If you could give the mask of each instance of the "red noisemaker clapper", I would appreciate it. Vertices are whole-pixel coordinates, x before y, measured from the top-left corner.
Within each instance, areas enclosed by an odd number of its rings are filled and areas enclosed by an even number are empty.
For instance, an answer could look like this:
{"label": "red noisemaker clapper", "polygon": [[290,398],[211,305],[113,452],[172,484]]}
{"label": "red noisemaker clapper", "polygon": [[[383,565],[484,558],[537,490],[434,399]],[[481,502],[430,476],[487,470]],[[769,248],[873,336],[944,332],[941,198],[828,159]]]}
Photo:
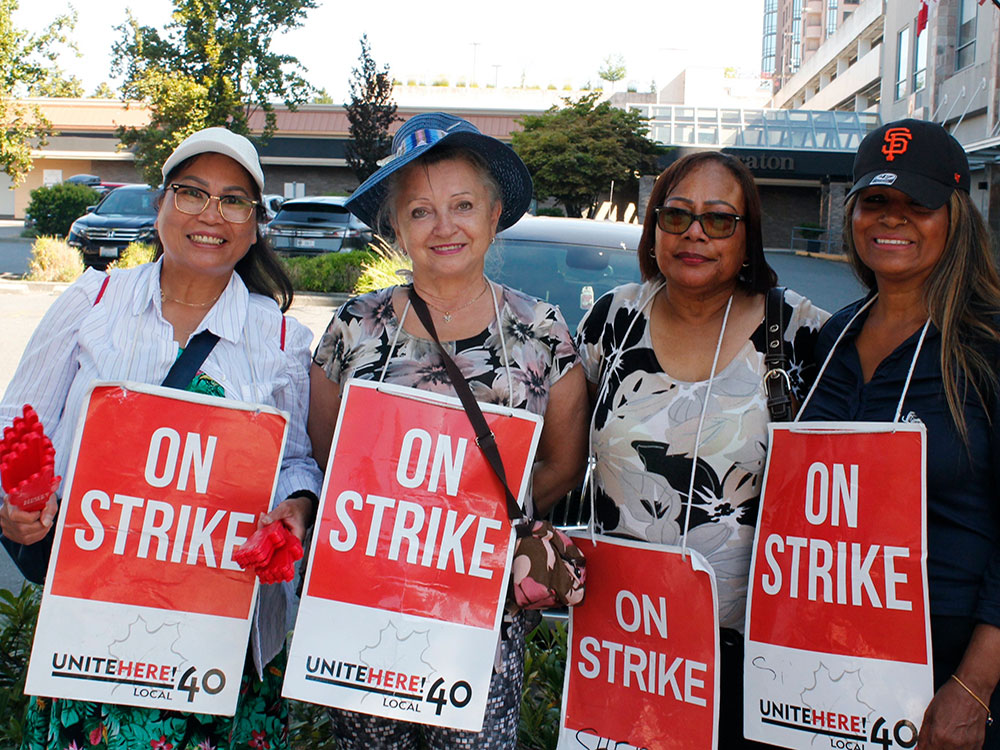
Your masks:
{"label": "red noisemaker clapper", "polygon": [[279,521],[260,528],[243,544],[233,554],[234,561],[246,570],[253,568],[262,583],[267,584],[290,581],[294,578],[294,563],[303,556],[303,549],[298,539]]}
{"label": "red noisemaker clapper", "polygon": [[5,501],[27,512],[37,511],[44,507],[49,497],[59,484],[61,477],[54,476],[54,451],[51,441],[46,435],[36,413],[31,406],[26,404],[23,408],[23,416],[14,418],[12,426],[4,428],[3,439],[0,443],[0,480],[7,497]]}

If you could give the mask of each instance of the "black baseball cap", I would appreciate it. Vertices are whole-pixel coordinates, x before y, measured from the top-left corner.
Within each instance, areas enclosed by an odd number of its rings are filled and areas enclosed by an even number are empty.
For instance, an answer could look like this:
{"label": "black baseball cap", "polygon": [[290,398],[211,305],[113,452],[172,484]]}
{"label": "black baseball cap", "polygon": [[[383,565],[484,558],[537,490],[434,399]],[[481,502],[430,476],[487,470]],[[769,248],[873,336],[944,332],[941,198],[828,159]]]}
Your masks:
{"label": "black baseball cap", "polygon": [[854,184],[846,198],[867,187],[883,186],[900,190],[925,207],[935,209],[945,205],[955,188],[970,192],[970,174],[967,156],[961,144],[939,124],[915,119],[905,119],[885,124],[868,134],[861,142],[853,166]]}

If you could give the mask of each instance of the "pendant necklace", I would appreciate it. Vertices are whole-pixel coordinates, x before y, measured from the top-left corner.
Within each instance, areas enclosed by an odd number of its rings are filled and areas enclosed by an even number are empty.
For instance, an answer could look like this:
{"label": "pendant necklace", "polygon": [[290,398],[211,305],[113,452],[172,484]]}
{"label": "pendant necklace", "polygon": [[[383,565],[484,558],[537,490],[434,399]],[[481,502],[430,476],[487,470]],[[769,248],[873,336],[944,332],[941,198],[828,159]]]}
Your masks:
{"label": "pendant necklace", "polygon": [[480,299],[485,293],[489,287],[489,283],[484,277],[484,287],[475,297],[461,306],[452,310],[445,310],[424,299],[425,303],[430,307],[442,314],[444,323],[450,323],[455,313],[459,312],[469,307]]}

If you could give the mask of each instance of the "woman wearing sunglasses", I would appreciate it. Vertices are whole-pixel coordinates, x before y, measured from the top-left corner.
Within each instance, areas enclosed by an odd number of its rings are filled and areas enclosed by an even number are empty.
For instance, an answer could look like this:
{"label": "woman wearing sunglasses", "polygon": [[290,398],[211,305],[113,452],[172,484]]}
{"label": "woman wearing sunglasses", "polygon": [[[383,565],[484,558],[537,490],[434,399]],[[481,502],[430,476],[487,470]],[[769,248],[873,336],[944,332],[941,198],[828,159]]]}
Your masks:
{"label": "woman wearing sunglasses", "polygon": [[[102,273],[90,270],[59,296],[39,325],[0,404],[0,425],[9,425],[26,402],[34,406],[54,444],[56,472],[64,477],[77,421],[92,381],[129,381],[160,384],[185,348],[197,349],[205,331],[218,337],[189,383],[176,385],[201,394],[269,405],[289,413],[288,433],[273,502],[282,501],[261,521],[280,520],[301,539],[314,512],[322,476],[312,457],[306,430],[311,332],[282,313],[292,304],[292,285],[257,229],[264,216],[260,201],[264,178],[255,148],[247,139],[220,127],[194,132],[178,146],[163,166],[164,187],[159,196],[157,261],[136,268]],[[290,583],[261,587],[235,716],[215,716],[61,699],[33,698],[25,721],[23,749],[29,750],[76,748],[287,748],[287,708],[280,694]],[[28,580],[43,582],[52,545],[57,499],[55,494],[43,510],[29,513],[5,504],[0,509],[0,539]]]}
{"label": "woman wearing sunglasses", "polygon": [[[591,425],[591,451],[595,459],[595,524],[602,533],[661,544],[680,545],[693,474],[692,509],[686,544],[703,554],[714,569],[717,580],[721,634],[720,748],[745,747],[742,735],[742,643],[748,574],[770,418],[765,387],[765,297],[778,280],[763,256],[760,200],[751,174],[740,161],[716,152],[704,152],[681,158],[660,175],[653,188],[638,251],[643,283],[619,286],[599,299],[580,325],[577,338],[594,409]],[[828,315],[794,292],[784,292],[782,340],[792,396],[803,395],[813,374],[812,354],[818,330]],[[695,464],[695,439],[701,435]]]}

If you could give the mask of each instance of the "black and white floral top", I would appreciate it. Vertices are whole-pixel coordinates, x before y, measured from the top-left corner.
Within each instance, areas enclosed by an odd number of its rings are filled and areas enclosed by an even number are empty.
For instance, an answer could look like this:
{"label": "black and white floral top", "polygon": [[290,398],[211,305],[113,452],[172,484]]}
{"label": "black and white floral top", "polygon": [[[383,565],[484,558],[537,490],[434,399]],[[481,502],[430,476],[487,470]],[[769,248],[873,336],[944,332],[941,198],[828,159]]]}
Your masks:
{"label": "black and white floral top", "polygon": [[[504,286],[500,286],[498,302],[510,367],[510,384],[496,319],[484,330],[472,337],[443,343],[465,377],[477,401],[508,406],[509,393],[513,393],[512,406],[544,416],[551,386],[579,361],[571,333],[557,307]],[[385,382],[453,395],[454,391],[433,341],[413,336],[400,329],[392,303],[393,287],[354,297],[338,309],[316,349],[314,360],[334,383],[342,384],[351,377],[378,380],[388,358]],[[399,335],[394,349],[390,352],[397,330]]]}
{"label": "black and white floral top", "polygon": [[[602,296],[580,324],[577,340],[587,380],[600,386],[591,439],[596,460],[596,525],[602,533],[664,544],[680,544],[684,525],[685,503],[691,478],[694,441],[709,381],[685,382],[672,377],[660,367],[650,340],[648,301],[655,287],[647,283],[622,285]],[[711,388],[695,477],[688,546],[702,553],[713,566],[717,579],[720,626],[743,631],[748,573],[766,449],[768,414],[763,383],[765,335],[763,320],[735,358],[716,374]],[[784,340],[793,392],[801,400],[815,376],[814,349],[819,328],[829,315],[793,291],[785,291]],[[608,372],[619,348],[623,350],[614,371]],[[600,388],[604,378],[610,380],[605,393]]]}

